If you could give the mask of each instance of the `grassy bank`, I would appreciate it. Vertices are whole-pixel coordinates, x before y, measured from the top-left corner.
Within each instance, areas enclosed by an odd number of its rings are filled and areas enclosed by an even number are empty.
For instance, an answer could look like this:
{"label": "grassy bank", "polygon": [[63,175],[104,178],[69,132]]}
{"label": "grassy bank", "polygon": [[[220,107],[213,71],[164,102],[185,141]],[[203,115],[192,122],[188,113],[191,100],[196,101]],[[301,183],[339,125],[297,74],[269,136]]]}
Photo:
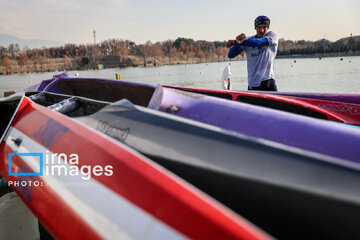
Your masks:
{"label": "grassy bank", "polygon": [[[53,72],[62,71],[81,70],[114,68],[131,67],[147,67],[167,65],[186,64],[217,62],[229,61],[228,57],[206,57],[202,58],[196,57],[191,58],[167,57],[151,57],[147,58],[135,56],[129,56],[125,61],[119,57],[113,56],[94,61],[89,60],[88,62],[77,59],[68,59],[64,58],[50,59],[44,59],[40,62],[30,60],[25,64],[20,65],[17,60],[8,60],[7,63],[0,66],[0,75],[15,74],[40,73],[41,72]],[[243,56],[240,55],[231,61],[245,60]]]}

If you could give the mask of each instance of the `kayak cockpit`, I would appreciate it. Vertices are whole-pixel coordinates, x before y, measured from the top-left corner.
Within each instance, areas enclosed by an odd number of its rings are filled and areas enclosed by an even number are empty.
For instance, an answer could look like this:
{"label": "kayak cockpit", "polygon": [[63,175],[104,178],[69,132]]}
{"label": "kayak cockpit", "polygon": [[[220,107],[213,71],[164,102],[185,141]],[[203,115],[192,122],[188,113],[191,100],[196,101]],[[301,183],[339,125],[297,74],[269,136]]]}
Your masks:
{"label": "kayak cockpit", "polygon": [[98,111],[109,104],[108,102],[82,98],[82,97],[64,95],[60,94],[56,94],[44,92],[41,92],[36,94],[29,97],[32,101],[38,104],[46,107],[54,111],[61,113],[70,117],[77,117],[86,116],[94,113]]}

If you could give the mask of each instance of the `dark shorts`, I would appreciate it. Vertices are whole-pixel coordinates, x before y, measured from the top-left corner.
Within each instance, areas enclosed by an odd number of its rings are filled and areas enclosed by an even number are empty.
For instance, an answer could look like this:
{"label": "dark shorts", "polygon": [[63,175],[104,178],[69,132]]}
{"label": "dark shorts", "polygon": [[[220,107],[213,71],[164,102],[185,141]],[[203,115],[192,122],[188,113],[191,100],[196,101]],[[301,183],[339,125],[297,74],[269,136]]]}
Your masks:
{"label": "dark shorts", "polygon": [[274,79],[270,79],[268,80],[262,81],[260,86],[256,87],[248,87],[248,90],[252,90],[267,91],[277,91],[277,87]]}

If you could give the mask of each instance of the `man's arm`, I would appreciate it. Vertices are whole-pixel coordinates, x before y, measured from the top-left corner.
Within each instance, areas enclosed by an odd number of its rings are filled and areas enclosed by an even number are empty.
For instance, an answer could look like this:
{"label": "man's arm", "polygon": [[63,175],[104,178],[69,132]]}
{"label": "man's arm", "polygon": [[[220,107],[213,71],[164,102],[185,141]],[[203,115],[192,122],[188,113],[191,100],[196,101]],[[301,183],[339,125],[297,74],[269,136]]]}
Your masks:
{"label": "man's arm", "polygon": [[261,46],[270,45],[274,46],[278,44],[278,36],[277,32],[271,31],[269,31],[265,37],[259,38],[250,38],[245,40],[243,44],[245,46],[253,47],[257,47]]}
{"label": "man's arm", "polygon": [[236,42],[234,46],[230,48],[228,55],[229,58],[233,58],[240,54],[243,51],[242,44],[237,43]]}
{"label": "man's arm", "polygon": [[269,45],[269,41],[267,37],[263,37],[261,38],[252,38],[244,40],[243,44],[244,46],[253,47],[257,47],[267,45]]}
{"label": "man's arm", "polygon": [[233,58],[240,54],[243,50],[244,49],[243,46],[252,47],[256,47],[260,46],[269,45],[269,42],[267,38],[265,37],[261,38],[255,38],[245,39],[241,44],[237,43],[231,48],[228,54],[229,59],[230,58]]}
{"label": "man's arm", "polygon": [[246,37],[247,36],[243,33],[241,33],[241,34],[237,36],[235,40],[229,40],[226,46],[227,47],[232,47],[229,51],[228,56],[229,58],[233,58],[240,54],[244,49],[242,46],[243,46],[243,43]]}

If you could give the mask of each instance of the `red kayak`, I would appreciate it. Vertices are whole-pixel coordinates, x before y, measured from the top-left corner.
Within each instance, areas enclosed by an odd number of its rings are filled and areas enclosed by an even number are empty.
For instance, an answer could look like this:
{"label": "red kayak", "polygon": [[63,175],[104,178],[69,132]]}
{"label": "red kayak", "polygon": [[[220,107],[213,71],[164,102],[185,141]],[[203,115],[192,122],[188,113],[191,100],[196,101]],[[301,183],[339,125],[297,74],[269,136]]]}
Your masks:
{"label": "red kayak", "polygon": [[192,88],[175,86],[165,85],[165,87],[183,90],[227,99],[276,109],[294,113],[317,118],[343,123],[356,125],[360,125],[360,105],[352,103],[348,103],[342,102],[308,98],[290,96],[280,95],[276,95],[269,93],[231,91],[225,90],[217,90],[201,88]]}
{"label": "red kayak", "polygon": [[40,221],[56,239],[121,239],[126,238],[181,239],[185,238],[204,239],[271,239],[268,235],[217,202],[142,155],[100,133],[90,129],[66,116],[34,103],[28,97],[14,98],[0,101],[1,120],[0,173]]}

